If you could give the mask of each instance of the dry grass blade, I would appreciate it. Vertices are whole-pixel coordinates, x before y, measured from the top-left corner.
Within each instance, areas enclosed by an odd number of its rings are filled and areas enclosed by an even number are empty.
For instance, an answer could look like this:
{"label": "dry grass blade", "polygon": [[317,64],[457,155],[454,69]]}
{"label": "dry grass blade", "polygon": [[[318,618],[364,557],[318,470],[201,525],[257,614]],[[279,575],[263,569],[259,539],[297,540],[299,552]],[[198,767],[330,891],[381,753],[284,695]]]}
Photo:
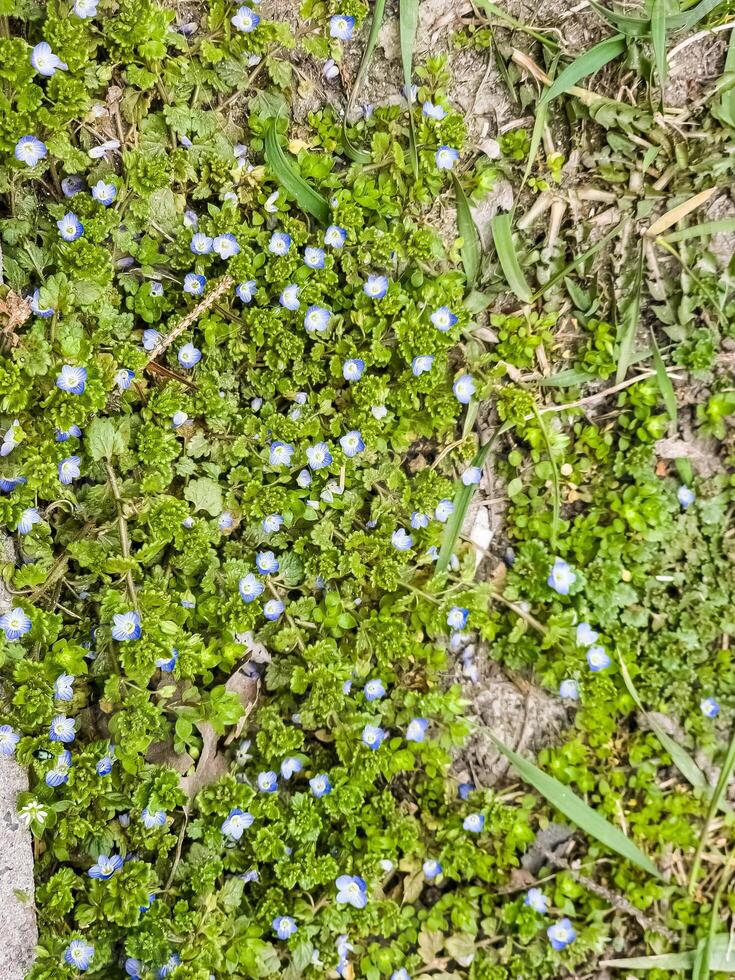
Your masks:
{"label": "dry grass blade", "polygon": [[717,188],[709,188],[693,196],[667,212],[655,221],[651,225],[643,234],[648,238],[655,238],[696,210],[716,193]]}

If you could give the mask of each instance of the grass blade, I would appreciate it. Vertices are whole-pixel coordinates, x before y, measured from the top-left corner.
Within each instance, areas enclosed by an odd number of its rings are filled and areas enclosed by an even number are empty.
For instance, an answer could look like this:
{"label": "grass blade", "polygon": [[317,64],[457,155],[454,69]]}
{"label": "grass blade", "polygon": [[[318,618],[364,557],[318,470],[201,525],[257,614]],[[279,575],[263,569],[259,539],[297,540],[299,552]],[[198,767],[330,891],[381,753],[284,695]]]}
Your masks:
{"label": "grass blade", "polygon": [[458,178],[453,174],[456,201],[458,230],[462,240],[462,261],[467,282],[468,290],[472,289],[479,274],[481,250],[479,235],[471,213],[469,202]]}
{"label": "grass blade", "polygon": [[664,102],[664,88],[667,78],[668,68],[666,38],[667,28],[666,0],[654,0],[651,17],[651,36],[655,62],[661,94],[661,102]]}
{"label": "grass blade", "polygon": [[669,19],[669,25],[672,30],[680,30],[685,31],[690,30],[694,27],[707,15],[721,5],[722,0],[703,0],[698,5],[687,12],[673,17]]}
{"label": "grass blade", "polygon": [[477,0],[477,5],[481,8],[488,14],[495,17],[505,26],[525,33],[536,40],[543,45],[553,50],[557,50],[559,46],[557,42],[543,34],[534,30],[527,25],[516,19],[489,0]]}
{"label": "grass blade", "polygon": [[618,359],[616,378],[616,384],[621,384],[625,379],[627,372],[633,361],[633,352],[640,311],[643,265],[643,249],[641,245],[639,252],[637,266],[632,288],[632,294],[624,309],[621,320]]}
{"label": "grass blade", "polygon": [[624,37],[619,34],[602,41],[581,55],[565,68],[544,93],[540,104],[547,104],[576,85],[579,81],[596,72],[622,54],[626,48],[626,42]]}
{"label": "grass blade", "polygon": [[400,0],[399,7],[399,28],[401,57],[404,77],[405,93],[409,106],[410,150],[414,175],[419,176],[417,144],[413,111],[412,78],[413,51],[418,25],[418,0]]}
{"label": "grass blade", "polygon": [[[683,952],[657,955],[606,960],[600,962],[598,966],[624,969],[653,970],[690,970],[694,965],[696,957],[706,939],[696,949]],[[710,946],[710,961],[709,965],[711,970],[727,973],[735,973],[735,945],[727,934],[718,934],[713,936]]]}
{"label": "grass blade", "polygon": [[552,500],[553,506],[550,541],[553,550],[556,546],[559,530],[560,519],[561,497],[559,475],[547,429],[543,418],[534,401],[533,411],[543,439],[552,473]]}
{"label": "grass blade", "polygon": [[302,210],[312,215],[323,225],[329,225],[330,209],[326,200],[305,181],[282,149],[279,141],[275,119],[271,119],[266,130],[265,139],[265,159],[268,166],[278,181],[291,197],[292,196]]}
{"label": "grass blade", "polygon": [[623,832],[594,810],[566,786],[505,745],[491,733],[490,737],[495,745],[511,763],[525,781],[531,785],[557,810],[566,816],[572,823],[610,849],[643,870],[660,879],[661,874],[651,860]]}
{"label": "grass blade", "polygon": [[507,283],[512,291],[520,301],[528,305],[532,300],[532,293],[520,265],[511,234],[511,219],[509,214],[500,214],[491,220],[492,235],[499,261]]}
{"label": "grass blade", "polygon": [[730,127],[735,128],[735,83],[735,47],[735,29],[731,33],[729,46],[723,72],[723,79],[727,79],[727,76],[733,76],[731,80],[725,82],[729,87],[723,93],[713,111],[717,118]]}
{"label": "grass blade", "polygon": [[348,120],[353,108],[359,92],[366,77],[375,48],[384,16],[386,0],[376,0],[369,34],[356,77],[349,98],[343,122],[342,136],[346,155],[354,162],[368,164],[372,162],[372,155],[354,146],[347,135]]}
{"label": "grass blade", "polygon": [[[690,872],[688,889],[691,897],[696,887],[703,850],[706,845],[712,820],[717,812],[722,806],[724,799],[735,765],[735,732],[732,733],[727,752],[707,813],[698,841]],[[733,952],[733,972],[735,972],[735,952]]]}
{"label": "grass blade", "polygon": [[655,220],[644,233],[645,237],[652,239],[657,237],[669,228],[676,224],[709,200],[718,188],[714,187],[700,192],[684,201]]}
{"label": "grass blade", "polygon": [[624,14],[610,10],[594,0],[590,0],[590,5],[595,12],[618,31],[628,37],[643,37],[650,31],[650,20]]}
{"label": "grass blade", "polygon": [[[652,326],[650,332],[656,380],[668,415],[674,427],[678,426],[678,406],[675,392],[664,361]],[[681,458],[676,460],[676,466],[682,481],[689,485],[693,479],[693,474],[691,465],[687,459]]]}
{"label": "grass blade", "polygon": [[735,218],[724,218],[705,222],[672,232],[662,237],[667,243],[674,243],[683,241],[694,238],[708,237],[720,233],[730,233],[735,232]]}

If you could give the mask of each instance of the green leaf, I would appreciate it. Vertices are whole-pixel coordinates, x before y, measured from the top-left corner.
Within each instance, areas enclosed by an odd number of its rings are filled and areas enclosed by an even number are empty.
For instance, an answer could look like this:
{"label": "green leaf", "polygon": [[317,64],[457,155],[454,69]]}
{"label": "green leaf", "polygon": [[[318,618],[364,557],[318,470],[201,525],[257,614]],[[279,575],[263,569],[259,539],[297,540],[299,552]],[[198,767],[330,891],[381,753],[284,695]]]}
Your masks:
{"label": "green leaf", "polygon": [[726,82],[726,88],[713,108],[713,115],[735,130],[735,30],[731,30],[728,51],[723,71],[723,78]]}
{"label": "green leaf", "polygon": [[86,448],[94,461],[111,460],[114,456],[125,452],[125,442],[115,425],[110,419],[98,418],[92,421],[86,429]]}
{"label": "green leaf", "polygon": [[491,220],[491,229],[495,246],[499,261],[509,287],[519,300],[527,304],[531,302],[532,293],[520,265],[513,241],[511,230],[511,219],[509,214],[500,214]]}
{"label": "green leaf", "polygon": [[[605,960],[600,962],[599,967],[610,967],[624,969],[657,970],[689,970],[693,967],[697,953],[707,940],[702,940],[696,950],[650,956]],[[710,949],[710,961],[709,966],[711,970],[727,973],[735,973],[735,947],[728,934],[718,934],[713,937]]]}
{"label": "green leaf", "polygon": [[326,200],[305,181],[290,160],[283,151],[280,144],[275,119],[270,119],[267,125],[265,137],[265,158],[268,166],[278,181],[283,187],[294,199],[302,210],[312,215],[323,225],[328,225],[330,218],[330,209]]}
{"label": "green leaf", "polygon": [[481,247],[478,231],[472,216],[468,200],[459,180],[453,174],[456,201],[458,230],[462,240],[462,260],[468,287],[471,291],[476,281],[480,266],[480,259]]}
{"label": "green leaf", "polygon": [[627,372],[633,361],[634,344],[639,321],[644,253],[641,243],[632,289],[626,300],[621,319],[619,338],[618,360],[615,384],[621,384],[625,379]]}
{"label": "green leaf", "polygon": [[548,802],[583,831],[638,867],[656,877],[661,878],[660,872],[649,858],[620,830],[573,793],[571,789],[541,770],[532,763],[509,748],[491,733],[492,741],[513,765],[524,780],[534,787]]}
{"label": "green leaf", "polygon": [[222,511],[223,507],[222,490],[217,482],[207,477],[203,477],[189,482],[184,491],[184,497],[192,503],[195,510],[202,510],[214,517],[218,516]]}
{"label": "green leaf", "polygon": [[653,0],[651,19],[651,35],[655,61],[659,84],[661,91],[661,100],[663,103],[663,92],[667,77],[668,67],[666,41],[667,23],[666,0]]}
{"label": "green leaf", "polygon": [[418,178],[418,158],[415,125],[413,116],[412,77],[413,52],[418,24],[418,0],[399,0],[399,24],[401,59],[402,63],[405,89],[405,93],[409,106],[410,146],[410,152],[414,175]]}
{"label": "green leaf", "polygon": [[369,34],[356,77],[349,98],[343,122],[342,138],[346,155],[355,162],[369,165],[373,159],[371,154],[356,147],[351,143],[347,135],[347,128],[348,120],[359,92],[366,77],[378,38],[384,15],[386,0],[376,0]]}
{"label": "green leaf", "polygon": [[623,14],[616,11],[611,11],[595,0],[589,0],[591,8],[608,23],[621,33],[628,37],[645,37],[650,31],[650,19],[642,18]]}
{"label": "green leaf", "polygon": [[581,80],[595,73],[625,52],[626,46],[625,38],[621,35],[615,35],[600,42],[581,55],[563,70],[544,93],[538,105],[546,105],[573,87]]}
{"label": "green leaf", "polygon": [[716,234],[723,233],[730,233],[735,232],[735,218],[723,218],[715,220],[704,222],[666,234],[660,237],[668,243],[675,243],[694,238],[709,237]]}

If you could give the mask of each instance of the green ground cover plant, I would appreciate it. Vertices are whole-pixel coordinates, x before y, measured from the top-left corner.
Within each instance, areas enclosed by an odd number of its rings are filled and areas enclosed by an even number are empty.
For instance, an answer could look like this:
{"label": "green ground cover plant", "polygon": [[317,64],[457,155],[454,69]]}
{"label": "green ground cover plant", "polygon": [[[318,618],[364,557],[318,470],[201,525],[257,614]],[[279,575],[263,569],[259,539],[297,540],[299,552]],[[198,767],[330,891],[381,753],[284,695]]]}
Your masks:
{"label": "green ground cover plant", "polygon": [[[0,1],[0,341],[0,519],[16,553],[3,570],[11,606],[0,619],[0,751],[29,767],[31,788],[18,799],[19,817],[34,835],[40,943],[29,979],[89,978],[462,977],[483,980],[596,976],[609,960],[630,975],[704,977],[735,966],[723,943],[732,910],[729,728],[735,706],[735,611],[732,342],[735,338],[735,263],[710,246],[732,218],[703,227],[702,204],[733,183],[732,59],[684,118],[668,116],[660,84],[668,75],[667,49],[685,32],[724,23],[728,4],[648,4],[636,22],[601,7],[599,44],[579,60],[486,2],[484,23],[457,32],[452,44],[490,50],[516,103],[537,122],[502,136],[496,160],[478,153],[451,98],[447,58],[414,59],[417,3],[399,4],[406,101],[344,118],[328,104],[293,126],[294,55],[308,56],[327,79],[385,10],[356,0],[305,0],[299,33],[250,7],[210,0],[185,12],[148,0]],[[470,637],[512,676],[532,679],[569,705],[569,730],[532,763],[500,743],[513,766],[504,784],[459,781],[452,765],[471,730],[471,685],[454,682],[457,652]],[[479,575],[462,520],[488,467],[508,502],[493,575]],[[616,205],[614,227],[565,209],[546,237],[536,223],[572,185],[566,166],[572,148],[584,173],[576,199]],[[502,178],[512,181],[520,204],[492,221],[492,245],[484,251],[470,212]],[[547,852],[537,875],[520,864],[550,822],[568,821],[577,844],[573,860]],[[429,214],[437,199],[456,205],[458,226],[448,235]],[[689,449],[667,463],[656,444],[686,437]],[[612,97],[620,72],[636,77],[629,97]],[[694,458],[703,441],[714,463],[703,472]]]}

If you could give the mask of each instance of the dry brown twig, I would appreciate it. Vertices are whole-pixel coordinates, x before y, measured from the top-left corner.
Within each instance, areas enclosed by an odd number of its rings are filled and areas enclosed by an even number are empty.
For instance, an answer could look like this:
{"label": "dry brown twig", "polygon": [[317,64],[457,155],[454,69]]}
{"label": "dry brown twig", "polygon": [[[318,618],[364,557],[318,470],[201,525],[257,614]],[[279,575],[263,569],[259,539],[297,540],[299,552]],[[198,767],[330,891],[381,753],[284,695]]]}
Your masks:
{"label": "dry brown twig", "polygon": [[146,367],[156,360],[170,345],[174,340],[184,332],[225,293],[234,285],[234,278],[228,274],[224,276],[204,299],[185,316],[179,322],[156,346],[150,353]]}

